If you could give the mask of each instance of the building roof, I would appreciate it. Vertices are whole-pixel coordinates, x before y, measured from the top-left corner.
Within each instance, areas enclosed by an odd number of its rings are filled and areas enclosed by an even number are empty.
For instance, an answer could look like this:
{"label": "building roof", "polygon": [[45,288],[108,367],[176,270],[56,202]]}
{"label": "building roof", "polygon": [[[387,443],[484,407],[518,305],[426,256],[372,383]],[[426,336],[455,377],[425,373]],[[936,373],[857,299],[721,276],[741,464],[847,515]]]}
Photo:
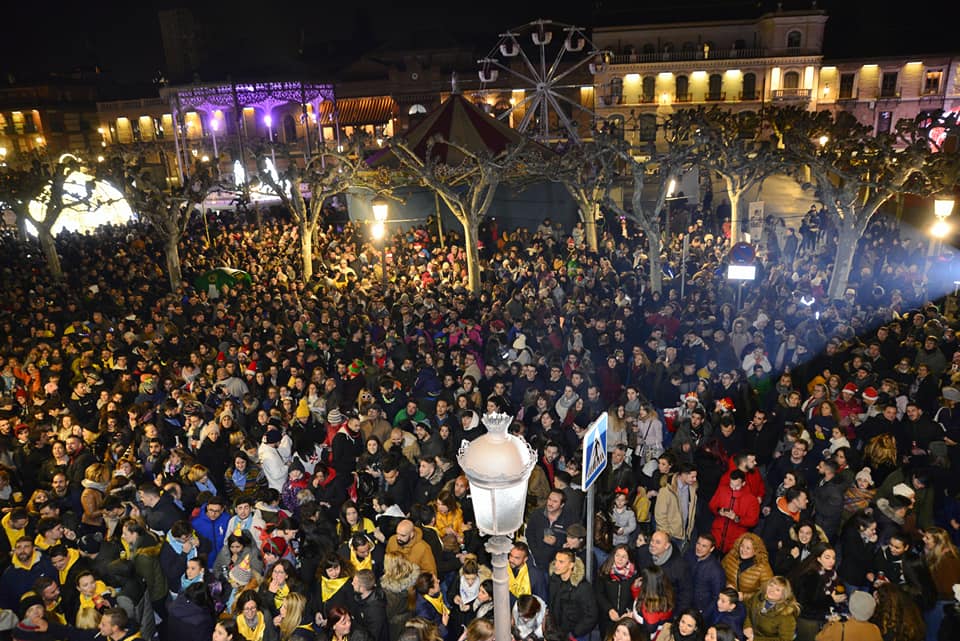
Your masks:
{"label": "building roof", "polygon": [[373,97],[347,98],[321,102],[319,109],[318,116],[320,124],[326,124],[338,122],[340,126],[352,126],[384,124],[398,115],[399,109],[395,101],[390,96],[375,96]]}

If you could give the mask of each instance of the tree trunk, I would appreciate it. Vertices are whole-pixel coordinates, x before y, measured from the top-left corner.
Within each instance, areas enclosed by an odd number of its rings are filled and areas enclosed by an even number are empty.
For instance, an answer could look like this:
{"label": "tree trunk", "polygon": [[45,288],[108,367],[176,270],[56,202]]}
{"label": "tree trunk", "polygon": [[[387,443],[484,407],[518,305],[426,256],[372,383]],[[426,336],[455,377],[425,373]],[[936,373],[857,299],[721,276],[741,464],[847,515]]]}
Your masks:
{"label": "tree trunk", "polygon": [[581,212],[585,225],[587,245],[590,251],[597,252],[599,247],[598,239],[597,222],[600,205],[597,203],[590,203],[585,207],[581,207]]}
{"label": "tree trunk", "polygon": [[61,262],[56,247],[55,240],[49,229],[41,225],[36,225],[41,248],[45,256],[49,271],[54,278],[59,280],[63,278],[63,274]]}
{"label": "tree trunk", "polygon": [[301,249],[301,256],[303,267],[303,282],[306,284],[312,280],[313,272],[313,228],[302,222],[299,226]]}
{"label": "tree trunk", "polygon": [[660,259],[660,236],[659,231],[653,226],[645,226],[644,230],[648,243],[648,255],[649,271],[651,292],[662,293],[663,288],[662,281],[662,269]]}
{"label": "tree trunk", "polygon": [[728,186],[728,197],[730,202],[731,214],[731,246],[742,239],[741,220],[741,214],[740,207],[743,192]]}
{"label": "tree trunk", "polygon": [[468,274],[468,288],[471,293],[478,294],[480,289],[479,258],[479,253],[477,244],[479,237],[479,221],[472,216],[467,216],[466,220],[463,225],[464,229],[465,252],[466,254]]}
{"label": "tree trunk", "polygon": [[176,292],[182,280],[182,273],[179,252],[178,237],[172,236],[167,238],[164,244],[166,262],[169,282],[171,287],[171,291]]}
{"label": "tree trunk", "polygon": [[858,242],[860,236],[854,222],[845,221],[840,221],[838,232],[837,249],[835,256],[834,267],[828,293],[829,300],[841,299],[847,287]]}

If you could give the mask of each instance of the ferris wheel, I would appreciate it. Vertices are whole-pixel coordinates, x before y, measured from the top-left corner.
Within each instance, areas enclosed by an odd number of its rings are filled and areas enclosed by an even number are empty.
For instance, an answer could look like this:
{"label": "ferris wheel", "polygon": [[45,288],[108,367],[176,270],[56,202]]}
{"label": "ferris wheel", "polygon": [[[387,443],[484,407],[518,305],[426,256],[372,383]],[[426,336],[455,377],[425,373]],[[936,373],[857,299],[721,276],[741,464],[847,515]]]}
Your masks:
{"label": "ferris wheel", "polygon": [[501,34],[497,43],[487,55],[478,61],[481,67],[479,72],[482,88],[487,89],[497,82],[502,71],[514,92],[522,92],[523,96],[512,99],[509,108],[499,113],[498,118],[508,121],[513,120],[513,127],[543,142],[564,138],[574,141],[580,140],[584,126],[577,123],[586,120],[592,125],[596,117],[591,106],[581,104],[580,91],[583,86],[593,87],[593,75],[603,70],[606,52],[595,47],[583,28],[547,20],[539,19]]}

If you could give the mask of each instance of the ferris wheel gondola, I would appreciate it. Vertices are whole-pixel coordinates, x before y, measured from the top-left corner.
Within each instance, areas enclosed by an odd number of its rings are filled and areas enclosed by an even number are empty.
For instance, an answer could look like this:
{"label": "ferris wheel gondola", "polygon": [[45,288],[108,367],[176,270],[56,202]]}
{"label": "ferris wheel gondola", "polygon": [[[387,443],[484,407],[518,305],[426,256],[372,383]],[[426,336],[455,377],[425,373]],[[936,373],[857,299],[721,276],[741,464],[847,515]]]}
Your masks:
{"label": "ferris wheel gondola", "polygon": [[597,48],[590,40],[584,28],[541,19],[502,33],[497,43],[486,56],[478,61],[480,65],[479,76],[484,89],[497,82],[502,74],[508,79],[512,90],[523,93],[522,99],[512,100],[509,108],[498,114],[499,118],[507,121],[518,116],[520,121],[514,123],[515,128],[544,143],[562,138],[578,142],[582,136],[577,123],[577,114],[585,116],[592,122],[597,118],[591,107],[583,104],[578,98],[580,89],[585,85],[584,81],[577,82],[585,72],[590,74],[589,86],[592,87],[592,76],[602,70],[608,53]]}

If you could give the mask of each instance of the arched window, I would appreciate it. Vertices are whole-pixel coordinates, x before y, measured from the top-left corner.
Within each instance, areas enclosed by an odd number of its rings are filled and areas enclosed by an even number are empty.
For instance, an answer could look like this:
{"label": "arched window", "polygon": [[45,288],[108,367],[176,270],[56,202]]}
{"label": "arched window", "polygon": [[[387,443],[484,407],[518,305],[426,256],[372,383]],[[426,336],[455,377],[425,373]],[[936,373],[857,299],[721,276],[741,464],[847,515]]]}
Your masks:
{"label": "arched window", "polygon": [[680,75],[676,77],[675,84],[676,100],[679,102],[686,102],[690,100],[689,89],[689,81],[687,76]]}
{"label": "arched window", "polygon": [[290,143],[297,141],[297,133],[295,120],[292,115],[288,114],[283,117],[283,128],[284,142]]}
{"label": "arched window", "polygon": [[603,131],[617,138],[623,139],[624,134],[624,126],[625,120],[623,115],[617,114],[613,114],[607,118],[603,126]]}
{"label": "arched window", "polygon": [[623,93],[623,79],[619,77],[615,77],[611,79],[610,88],[610,95],[616,97],[622,97]]}
{"label": "arched window", "polygon": [[408,111],[408,115],[419,115],[426,114],[427,110],[425,106],[419,103],[417,103],[410,106]]}
{"label": "arched window", "polygon": [[710,74],[708,82],[708,90],[707,99],[713,101],[718,101],[723,100],[722,87],[722,76],[719,74]]}
{"label": "arched window", "polygon": [[657,120],[656,115],[652,114],[642,114],[639,119],[639,140],[647,142],[656,141]]}
{"label": "arched window", "polygon": [[797,30],[792,30],[787,35],[787,48],[797,48],[801,47],[802,37],[802,33]]}
{"label": "arched window", "polygon": [[642,82],[642,102],[653,102],[655,99],[655,89],[656,79],[653,75],[643,77]]}
{"label": "arched window", "polygon": [[783,89],[798,89],[800,86],[800,76],[799,72],[795,71],[788,71],[783,76]]}
{"label": "arched window", "polygon": [[743,74],[742,95],[742,100],[756,100],[757,98],[756,74],[751,72]]}

